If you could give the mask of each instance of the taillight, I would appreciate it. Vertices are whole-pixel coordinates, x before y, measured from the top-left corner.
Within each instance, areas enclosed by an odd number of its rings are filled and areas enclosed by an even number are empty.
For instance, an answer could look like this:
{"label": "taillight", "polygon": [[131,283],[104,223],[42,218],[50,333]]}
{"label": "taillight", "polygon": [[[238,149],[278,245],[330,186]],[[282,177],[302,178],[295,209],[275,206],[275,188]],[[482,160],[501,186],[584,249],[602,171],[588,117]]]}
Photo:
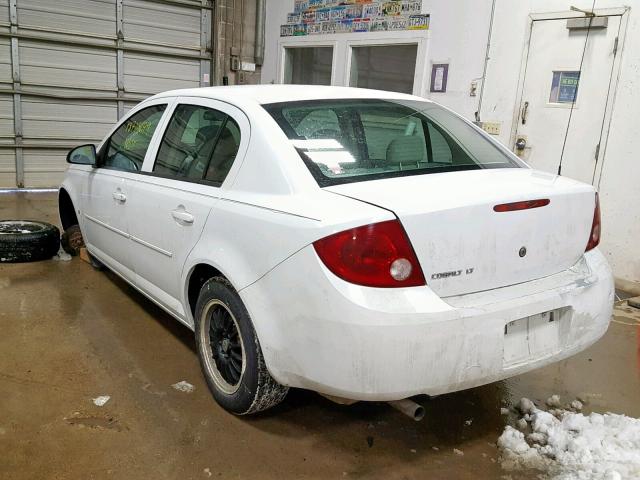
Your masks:
{"label": "taillight", "polygon": [[386,288],[420,286],[426,283],[415,253],[403,228],[397,219],[363,226],[343,231],[316,241],[313,245],[319,257],[331,272],[345,281],[365,286]]}
{"label": "taillight", "polygon": [[599,245],[601,234],[601,218],[599,197],[597,192],[595,195],[595,205],[592,226],[590,234],[588,243],[586,247],[585,251],[589,251]]}

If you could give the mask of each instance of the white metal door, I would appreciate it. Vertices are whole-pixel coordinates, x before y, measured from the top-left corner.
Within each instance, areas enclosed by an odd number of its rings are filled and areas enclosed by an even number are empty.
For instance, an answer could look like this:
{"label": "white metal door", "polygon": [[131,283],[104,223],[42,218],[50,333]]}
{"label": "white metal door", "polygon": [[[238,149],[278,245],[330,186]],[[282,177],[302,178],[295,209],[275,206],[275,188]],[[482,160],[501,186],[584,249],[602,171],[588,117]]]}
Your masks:
{"label": "white metal door", "polygon": [[[183,290],[182,270],[188,256],[198,241],[214,206],[219,199],[222,186],[178,177],[165,176],[153,172],[161,142],[173,122],[173,118],[168,116],[162,135],[158,135],[146,158],[143,171],[149,175],[137,175],[132,183],[129,232],[132,240],[131,253],[136,276],[136,285],[178,316],[184,319],[185,313],[181,303]],[[201,106],[229,116],[239,127],[241,134],[240,145],[233,165],[237,167],[247,150],[250,128],[247,117],[238,109],[226,103],[202,98],[179,98],[175,107],[182,105]]]}
{"label": "white metal door", "polygon": [[558,173],[560,162],[562,175],[591,183],[603,136],[609,93],[613,86],[611,81],[621,22],[621,16],[597,17],[606,19],[606,27],[592,27],[587,35],[587,28],[568,28],[567,19],[532,20],[531,33],[519,114],[517,118],[514,150],[534,168],[554,173]]}
{"label": "white metal door", "polygon": [[84,217],[84,236],[90,250],[94,253],[111,268],[133,282],[133,278],[130,259],[130,242],[128,230],[128,217],[127,213],[128,187],[125,173],[107,169],[101,168],[88,173],[86,189],[83,195]]}

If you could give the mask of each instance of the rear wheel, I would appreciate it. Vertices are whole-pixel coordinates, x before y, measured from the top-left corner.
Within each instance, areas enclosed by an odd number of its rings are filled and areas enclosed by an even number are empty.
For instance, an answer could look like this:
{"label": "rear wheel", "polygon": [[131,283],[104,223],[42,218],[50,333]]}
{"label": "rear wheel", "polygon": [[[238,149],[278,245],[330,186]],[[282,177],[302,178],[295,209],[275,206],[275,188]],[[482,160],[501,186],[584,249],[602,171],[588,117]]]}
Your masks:
{"label": "rear wheel", "polygon": [[228,281],[222,277],[214,277],[203,285],[196,305],[195,320],[196,341],[202,369],[208,385],[215,399],[223,408],[237,415],[252,414],[272,407],[283,401],[289,389],[277,383],[271,376],[266,367],[257,336],[248,313],[239,296]]}

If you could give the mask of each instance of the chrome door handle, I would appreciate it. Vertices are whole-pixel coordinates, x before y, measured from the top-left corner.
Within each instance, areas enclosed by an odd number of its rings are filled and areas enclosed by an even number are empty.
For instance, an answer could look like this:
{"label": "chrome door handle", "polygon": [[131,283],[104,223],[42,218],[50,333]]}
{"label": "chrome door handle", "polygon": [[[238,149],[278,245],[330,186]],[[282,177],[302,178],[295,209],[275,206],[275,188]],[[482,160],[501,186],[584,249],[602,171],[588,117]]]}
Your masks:
{"label": "chrome door handle", "polygon": [[192,224],[194,222],[195,218],[193,215],[188,212],[184,210],[178,209],[176,209],[171,212],[174,219],[178,220],[180,222],[188,224]]}
{"label": "chrome door handle", "polygon": [[127,197],[126,196],[124,193],[117,191],[116,191],[112,193],[112,196],[115,200],[123,203],[126,202]]}

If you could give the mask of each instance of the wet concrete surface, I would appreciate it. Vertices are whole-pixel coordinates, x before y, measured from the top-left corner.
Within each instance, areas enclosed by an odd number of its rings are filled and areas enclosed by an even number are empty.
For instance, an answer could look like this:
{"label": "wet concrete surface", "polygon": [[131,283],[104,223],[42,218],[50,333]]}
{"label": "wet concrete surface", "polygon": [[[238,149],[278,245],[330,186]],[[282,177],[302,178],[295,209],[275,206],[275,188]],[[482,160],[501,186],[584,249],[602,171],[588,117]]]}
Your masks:
{"label": "wet concrete surface", "polygon": [[[543,369],[483,387],[429,399],[419,398],[428,411],[424,422],[416,423],[384,404],[373,403],[339,406],[311,392],[293,390],[285,402],[271,411],[247,419],[227,414],[215,404],[201,375],[191,332],[109,272],[99,272],[77,258],[69,262],[48,261],[26,264],[0,264],[0,479],[77,479],[326,478],[443,479],[499,478],[503,475],[495,442],[506,424],[516,418],[500,415],[500,408],[517,402],[523,395],[540,402],[555,393],[568,402],[578,396],[588,400],[585,411],[614,412],[640,417],[640,312],[619,302],[609,331],[601,341],[575,357]],[[0,218],[40,219],[58,224],[55,194],[0,194]],[[177,392],[171,385],[184,379],[196,387],[192,393]],[[94,406],[92,398],[106,394],[112,397],[104,407]],[[534,478],[533,474],[520,473],[510,478]]]}

